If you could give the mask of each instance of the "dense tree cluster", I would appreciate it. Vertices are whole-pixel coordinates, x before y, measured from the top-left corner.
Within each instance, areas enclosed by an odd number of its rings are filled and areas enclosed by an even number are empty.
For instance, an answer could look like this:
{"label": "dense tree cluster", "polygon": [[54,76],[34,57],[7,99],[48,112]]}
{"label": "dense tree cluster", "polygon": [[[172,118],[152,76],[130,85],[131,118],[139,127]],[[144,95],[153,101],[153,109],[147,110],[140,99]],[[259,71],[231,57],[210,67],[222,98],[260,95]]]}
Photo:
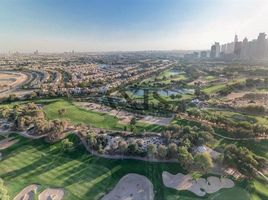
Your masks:
{"label": "dense tree cluster", "polygon": [[251,151],[244,147],[237,147],[236,145],[232,144],[225,147],[224,156],[224,163],[228,165],[229,166],[236,168],[239,172],[248,177],[251,178],[255,177],[256,175],[257,170],[261,170],[263,166],[267,165],[266,164],[266,160],[253,154]]}
{"label": "dense tree cluster", "polygon": [[260,79],[246,79],[246,81],[244,82],[240,82],[231,84],[227,84],[227,86],[221,89],[218,93],[223,96],[225,96],[231,93],[231,92],[244,90],[254,88],[258,88],[262,89],[263,88],[267,88],[267,81],[265,78],[264,80]]}
{"label": "dense tree cluster", "polygon": [[[203,119],[215,124],[222,125],[230,132],[230,131],[235,132],[234,137],[255,137],[260,136],[264,134],[268,135],[268,127],[257,124],[255,120],[250,118],[245,119],[245,121],[243,120],[236,120],[229,117],[225,117],[224,115],[216,114],[211,114],[211,113],[194,108],[187,110],[188,115],[194,117],[198,119]],[[245,118],[247,117],[242,116]]]}
{"label": "dense tree cluster", "polygon": [[12,127],[16,130],[20,130],[21,131],[26,129],[33,125],[39,121],[43,121],[45,120],[45,116],[41,108],[37,105],[33,103],[28,103],[26,104],[19,105],[15,105],[12,107],[8,106],[4,107],[1,108],[1,117],[6,119],[11,122],[14,122],[14,127]]}
{"label": "dense tree cluster", "polygon": [[69,123],[65,120],[46,120],[45,115],[41,107],[34,103],[26,103],[28,104],[15,105],[11,107],[11,106],[2,107],[1,110],[1,118],[4,118],[13,123],[13,127],[12,128],[13,130],[24,131],[28,131],[29,134],[38,135],[48,134],[47,135],[47,140],[51,142],[53,142],[63,138],[64,134],[63,133],[67,128]]}

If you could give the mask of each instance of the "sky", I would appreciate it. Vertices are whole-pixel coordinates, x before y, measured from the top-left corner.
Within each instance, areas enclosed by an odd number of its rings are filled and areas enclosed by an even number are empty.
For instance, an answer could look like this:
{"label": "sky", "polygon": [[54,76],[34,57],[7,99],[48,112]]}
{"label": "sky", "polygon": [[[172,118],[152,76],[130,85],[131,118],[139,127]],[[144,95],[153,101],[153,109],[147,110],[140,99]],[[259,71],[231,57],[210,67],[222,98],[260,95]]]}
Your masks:
{"label": "sky", "polygon": [[232,41],[236,33],[241,40],[247,36],[249,40],[257,37],[259,32],[268,32],[268,0],[0,0],[0,52],[32,52],[37,49],[42,52],[87,51],[126,51],[149,50],[196,50],[209,49],[212,43],[216,41],[223,43]]}

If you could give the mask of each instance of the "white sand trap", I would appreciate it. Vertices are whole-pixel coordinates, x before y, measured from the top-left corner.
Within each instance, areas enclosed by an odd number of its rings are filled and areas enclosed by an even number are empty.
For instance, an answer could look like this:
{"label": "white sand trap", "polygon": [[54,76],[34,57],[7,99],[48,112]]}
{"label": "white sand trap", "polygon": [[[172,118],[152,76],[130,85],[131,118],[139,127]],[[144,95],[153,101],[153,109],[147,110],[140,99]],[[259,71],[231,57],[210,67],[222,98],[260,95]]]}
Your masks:
{"label": "white sand trap", "polygon": [[191,175],[186,175],[179,173],[176,175],[174,175],[164,171],[162,174],[163,181],[165,186],[171,188],[179,190],[187,190],[192,192],[199,196],[204,196],[208,193],[209,194],[214,193],[218,191],[223,188],[230,188],[234,187],[234,183],[232,180],[225,178],[220,178],[212,176],[208,177],[207,179],[201,178],[196,181],[192,180],[192,179]]}
{"label": "white sand trap", "polygon": [[153,184],[144,176],[138,174],[130,173],[120,179],[120,180],[111,192],[110,192],[101,199],[104,200],[153,200],[154,198]]}
{"label": "white sand trap", "polygon": [[23,189],[13,200],[34,200],[34,195],[35,195],[37,191],[39,186],[35,184],[31,184],[33,185],[30,185]]}
{"label": "white sand trap", "polygon": [[42,193],[41,192],[38,199],[41,200],[62,200],[64,196],[64,190],[59,188],[58,189],[54,188],[47,188],[49,189],[45,189]]}
{"label": "white sand trap", "polygon": [[7,138],[5,139],[4,139],[0,141],[0,150],[3,150],[11,146],[17,142],[19,141],[17,140],[12,139],[14,138]]}
{"label": "white sand trap", "polygon": [[139,122],[151,124],[155,124],[165,126],[169,124],[170,124],[170,122],[174,119],[172,118],[157,117],[153,116],[147,116],[143,117],[143,118],[139,120]]}

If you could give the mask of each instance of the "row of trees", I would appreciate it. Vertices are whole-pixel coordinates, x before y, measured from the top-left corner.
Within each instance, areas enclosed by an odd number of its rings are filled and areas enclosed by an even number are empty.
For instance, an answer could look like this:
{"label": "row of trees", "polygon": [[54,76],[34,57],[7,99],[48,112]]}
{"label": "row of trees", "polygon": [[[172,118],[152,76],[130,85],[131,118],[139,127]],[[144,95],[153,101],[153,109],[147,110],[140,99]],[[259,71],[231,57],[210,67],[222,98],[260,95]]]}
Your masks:
{"label": "row of trees", "polygon": [[267,164],[267,163],[266,159],[261,157],[257,156],[245,147],[237,147],[236,145],[232,144],[231,145],[227,145],[225,148],[224,155],[224,160],[223,160],[226,165],[236,168],[240,173],[250,178],[254,178],[257,174],[257,170],[260,170],[264,168]]}
{"label": "row of trees", "polygon": [[261,79],[246,79],[245,83],[243,82],[241,82],[230,84],[225,87],[218,92],[220,95],[225,96],[229,94],[234,91],[245,90],[245,89],[256,88],[256,87],[261,88],[266,88],[268,84],[268,78],[267,78],[263,80]]}
{"label": "row of trees", "polygon": [[236,120],[223,116],[225,115],[216,114],[214,115],[208,112],[202,112],[198,109],[192,108],[194,109],[191,109],[187,110],[188,115],[197,118],[206,120],[212,123],[214,123],[220,125],[225,125],[226,128],[229,132],[232,128],[232,131],[236,133],[234,136],[237,137],[255,137],[264,134],[268,134],[268,128],[259,124],[258,124],[253,121],[253,123],[249,121],[251,120],[246,121]]}

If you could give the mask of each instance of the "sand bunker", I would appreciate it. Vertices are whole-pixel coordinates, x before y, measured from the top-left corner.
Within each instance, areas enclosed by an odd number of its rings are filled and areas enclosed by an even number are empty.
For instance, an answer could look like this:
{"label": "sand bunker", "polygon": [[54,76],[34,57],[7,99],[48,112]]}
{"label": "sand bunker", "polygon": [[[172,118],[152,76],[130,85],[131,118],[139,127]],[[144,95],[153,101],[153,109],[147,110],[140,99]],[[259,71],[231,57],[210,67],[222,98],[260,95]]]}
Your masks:
{"label": "sand bunker", "polygon": [[4,139],[0,141],[0,150],[3,150],[11,146],[17,142],[19,141],[17,140],[12,139],[14,138],[6,138],[8,139]]}
{"label": "sand bunker", "polygon": [[52,188],[47,188],[49,189],[45,189],[42,193],[41,192],[38,199],[41,200],[62,200],[64,196],[64,190],[59,188],[58,189]]}
{"label": "sand bunker", "polygon": [[37,191],[39,186],[35,184],[31,184],[33,185],[30,185],[23,189],[13,200],[34,200],[34,197]]}
{"label": "sand bunker", "polygon": [[144,176],[137,174],[130,173],[120,179],[120,180],[112,191],[102,198],[102,200],[153,200],[154,198],[153,184]]}
{"label": "sand bunker", "polygon": [[179,190],[187,190],[192,192],[199,196],[204,196],[208,193],[209,194],[214,193],[218,191],[223,188],[230,188],[234,187],[234,183],[232,180],[225,178],[220,178],[211,176],[206,179],[202,178],[196,181],[192,179],[191,175],[186,175],[179,173],[176,175],[174,175],[164,171],[162,174],[163,181],[165,186],[171,188]]}
{"label": "sand bunker", "polygon": [[169,124],[170,124],[170,122],[174,119],[172,118],[157,117],[153,116],[146,116],[142,118],[138,121],[140,122],[150,124],[155,124],[163,126],[165,126]]}

